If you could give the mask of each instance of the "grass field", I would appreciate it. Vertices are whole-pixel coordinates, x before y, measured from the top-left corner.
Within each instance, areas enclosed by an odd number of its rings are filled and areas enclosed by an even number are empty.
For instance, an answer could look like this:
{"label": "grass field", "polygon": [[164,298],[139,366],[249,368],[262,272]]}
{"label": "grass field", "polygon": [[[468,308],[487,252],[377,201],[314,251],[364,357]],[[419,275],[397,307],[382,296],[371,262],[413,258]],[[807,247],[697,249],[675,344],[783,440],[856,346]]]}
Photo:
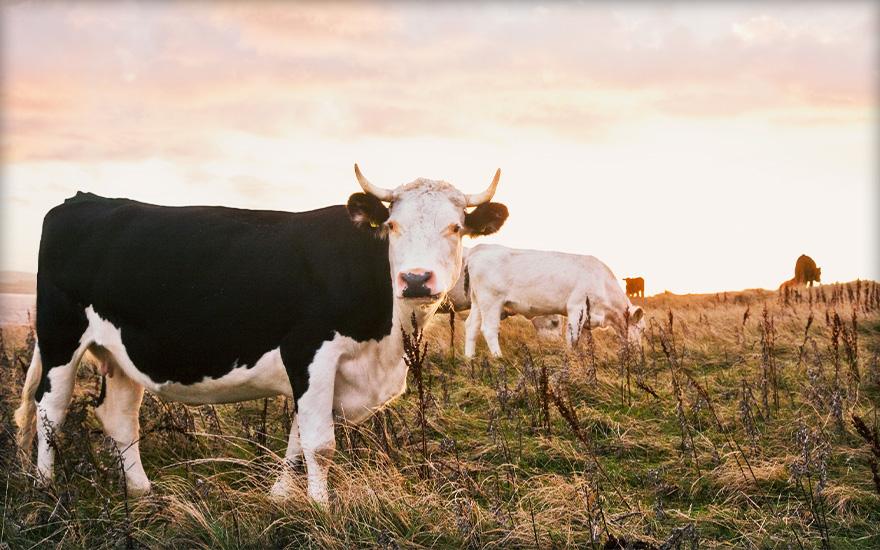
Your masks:
{"label": "grass field", "polygon": [[125,498],[116,458],[91,411],[101,385],[92,365],[81,366],[77,394],[59,440],[55,487],[40,490],[16,462],[12,419],[27,362],[27,335],[7,333],[0,360],[0,548],[168,548],[366,547],[545,548],[880,548],[880,444],[877,440],[880,358],[880,284],[863,282],[819,287],[786,296],[764,291],[688,296],[660,295],[637,301],[647,310],[648,323],[642,350],[624,347],[611,332],[594,331],[573,354],[557,342],[538,341],[528,321],[517,317],[502,324],[503,360],[461,360],[463,316],[456,320],[455,355],[449,350],[450,328],[444,314],[426,331],[427,360],[411,373],[409,392],[361,426],[338,425],[336,465],[331,469],[331,506],[325,510],[308,503],[302,474],[295,497],[280,504],[267,497],[287,441],[289,402],[280,398],[234,405],[187,407],[146,397],[141,413],[143,461],[155,492],[136,501]]}

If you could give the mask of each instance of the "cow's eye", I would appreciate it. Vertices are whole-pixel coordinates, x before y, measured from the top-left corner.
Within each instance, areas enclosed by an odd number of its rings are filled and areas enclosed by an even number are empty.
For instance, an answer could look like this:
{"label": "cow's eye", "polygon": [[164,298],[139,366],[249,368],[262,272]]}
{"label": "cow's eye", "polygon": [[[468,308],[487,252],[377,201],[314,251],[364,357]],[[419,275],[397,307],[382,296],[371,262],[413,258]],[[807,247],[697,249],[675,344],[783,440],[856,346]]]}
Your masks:
{"label": "cow's eye", "polygon": [[397,223],[393,221],[389,220],[390,221],[386,222],[386,226],[389,232],[396,232],[400,229]]}
{"label": "cow's eye", "polygon": [[452,234],[459,234],[462,228],[459,224],[453,224],[449,226],[449,232]]}

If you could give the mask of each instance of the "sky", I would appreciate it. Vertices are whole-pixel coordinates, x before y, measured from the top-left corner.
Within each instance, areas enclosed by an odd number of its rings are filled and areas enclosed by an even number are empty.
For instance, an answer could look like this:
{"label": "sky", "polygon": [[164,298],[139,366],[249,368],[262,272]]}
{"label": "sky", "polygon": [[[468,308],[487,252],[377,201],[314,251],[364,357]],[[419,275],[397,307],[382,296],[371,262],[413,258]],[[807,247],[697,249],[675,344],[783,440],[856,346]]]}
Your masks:
{"label": "sky", "polygon": [[297,211],[344,203],[358,188],[351,165],[356,161],[372,183],[391,188],[419,177],[447,180],[466,193],[483,190],[499,167],[503,175],[495,199],[508,205],[511,217],[497,235],[470,241],[595,255],[619,277],[644,276],[647,294],[773,288],[792,276],[796,257],[806,252],[821,266],[823,282],[880,278],[877,159],[878,7],[877,2],[409,3],[138,2],[44,3],[21,1],[2,4],[2,183],[0,187],[0,270],[36,271],[41,222],[45,212],[79,190],[167,205],[206,204]]}

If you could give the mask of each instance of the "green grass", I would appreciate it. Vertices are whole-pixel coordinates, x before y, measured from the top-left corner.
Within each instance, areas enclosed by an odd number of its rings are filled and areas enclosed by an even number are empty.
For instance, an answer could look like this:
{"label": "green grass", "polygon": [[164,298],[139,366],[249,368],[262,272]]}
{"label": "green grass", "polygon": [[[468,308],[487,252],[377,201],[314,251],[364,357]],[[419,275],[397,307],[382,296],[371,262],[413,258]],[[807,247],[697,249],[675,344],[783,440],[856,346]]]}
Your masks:
{"label": "green grass", "polygon": [[[680,297],[663,295],[643,300],[649,317],[644,360],[630,362],[631,390],[623,392],[615,336],[596,331],[597,381],[588,380],[585,350],[570,354],[558,343],[537,341],[528,323],[516,318],[503,323],[504,360],[470,365],[461,360],[462,334],[456,334],[457,360],[450,357],[445,315],[429,328],[429,358],[424,367],[429,386],[428,457],[422,457],[417,417],[418,397],[412,390],[361,426],[337,426],[337,455],[330,479],[332,499],[328,510],[310,504],[301,472],[292,498],[280,504],[267,497],[286,443],[284,399],[268,400],[265,445],[258,444],[263,401],[213,407],[184,407],[147,399],[141,413],[143,463],[155,486],[152,495],[136,500],[124,499],[119,474],[90,405],[99,388],[93,368],[80,368],[77,395],[62,433],[55,486],[39,489],[16,461],[11,413],[18,403],[25,352],[7,342],[0,358],[0,540],[10,548],[155,548],[378,547],[601,548],[611,536],[650,545],[687,548],[695,538],[703,548],[822,548],[824,537],[833,548],[880,548],[880,500],[870,476],[870,453],[849,422],[854,413],[876,427],[880,382],[880,302],[851,303],[844,291],[832,305],[832,287],[823,287],[825,302],[814,288],[813,322],[806,361],[798,364],[809,305],[806,293],[786,304],[774,293],[752,292]],[[833,382],[834,356],[824,310],[837,311],[846,324],[857,307],[860,385],[852,384],[841,344],[839,381]],[[761,391],[761,311],[765,303],[777,329],[772,354],[777,364],[780,406],[763,409]],[[549,430],[545,428],[539,373],[546,366],[551,389],[575,412],[580,439],[551,398]],[[813,486],[810,493],[799,490],[791,469],[804,456],[796,437],[800,427],[815,436],[811,459],[801,479]],[[742,380],[749,382],[756,401],[750,405],[758,435],[753,446],[740,412]],[[671,368],[660,346],[660,330],[668,337],[668,311],[672,311],[677,367]],[[721,426],[696,388],[688,383],[684,368],[706,389]],[[684,418],[679,417],[671,373],[680,381]],[[829,399],[839,390],[841,430]],[[657,398],[635,385],[637,378],[658,394]],[[741,323],[746,306],[751,318]]]}

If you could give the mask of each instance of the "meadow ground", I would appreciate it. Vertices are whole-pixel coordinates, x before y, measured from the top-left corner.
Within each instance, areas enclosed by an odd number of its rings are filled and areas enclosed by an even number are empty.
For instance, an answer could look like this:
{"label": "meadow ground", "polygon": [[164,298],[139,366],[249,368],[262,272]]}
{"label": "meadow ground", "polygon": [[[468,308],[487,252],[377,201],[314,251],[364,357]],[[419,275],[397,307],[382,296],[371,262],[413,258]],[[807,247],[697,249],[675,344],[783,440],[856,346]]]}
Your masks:
{"label": "meadow ground", "polygon": [[820,287],[785,296],[767,290],[692,296],[661,295],[637,301],[647,309],[648,324],[642,350],[624,347],[612,333],[595,330],[575,353],[566,352],[560,342],[537,340],[529,323],[516,317],[502,324],[503,360],[461,360],[463,317],[456,319],[455,354],[449,350],[450,328],[444,314],[426,331],[427,359],[411,371],[408,393],[361,426],[339,425],[329,510],[308,503],[302,474],[294,497],[280,504],[267,498],[287,440],[290,404],[281,398],[222,406],[187,407],[146,397],[141,413],[143,462],[155,486],[152,495],[135,500],[125,498],[116,458],[91,412],[101,381],[90,364],[80,367],[77,393],[58,445],[55,487],[40,490],[17,463],[12,419],[28,359],[28,334],[6,332],[0,363],[0,548],[184,548],[351,547],[644,548],[880,548],[880,444],[877,440],[880,369],[880,284],[864,282]]}

